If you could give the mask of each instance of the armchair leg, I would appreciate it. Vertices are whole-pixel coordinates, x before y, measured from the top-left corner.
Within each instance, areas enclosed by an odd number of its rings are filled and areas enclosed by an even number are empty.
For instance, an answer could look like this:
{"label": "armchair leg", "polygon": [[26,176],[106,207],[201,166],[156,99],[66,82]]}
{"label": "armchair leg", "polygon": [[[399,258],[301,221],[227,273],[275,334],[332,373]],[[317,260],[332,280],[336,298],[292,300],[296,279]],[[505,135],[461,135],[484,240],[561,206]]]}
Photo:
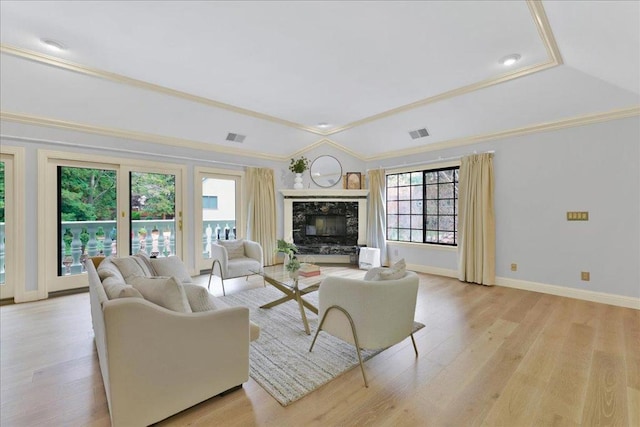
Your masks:
{"label": "armchair leg", "polygon": [[209,278],[208,285],[208,290],[210,290],[210,287],[211,281],[214,271],[216,264],[219,266],[220,271],[220,275],[223,293],[223,297],[224,296],[226,295],[224,285],[224,279],[222,271],[222,267],[220,261],[216,258],[213,262]]}
{"label": "armchair leg", "polygon": [[413,334],[413,333],[409,336],[411,336],[411,338],[413,345],[416,357],[418,357],[418,352],[415,341]]}
{"label": "armchair leg", "polygon": [[318,327],[310,348],[308,352],[311,352],[320,331],[321,330],[328,313],[333,309],[336,309],[340,311],[346,316],[350,323],[355,345],[358,358],[365,385],[368,389],[368,385],[361,355],[360,348],[357,336],[355,325],[350,315],[346,310],[339,306],[335,305],[329,307],[325,312]]}

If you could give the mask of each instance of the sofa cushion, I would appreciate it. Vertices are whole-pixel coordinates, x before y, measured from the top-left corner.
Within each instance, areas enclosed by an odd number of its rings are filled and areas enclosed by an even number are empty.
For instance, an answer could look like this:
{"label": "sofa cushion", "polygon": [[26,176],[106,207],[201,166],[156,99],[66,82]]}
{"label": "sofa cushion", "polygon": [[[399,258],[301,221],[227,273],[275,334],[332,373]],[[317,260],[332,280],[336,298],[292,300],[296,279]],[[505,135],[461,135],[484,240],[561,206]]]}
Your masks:
{"label": "sofa cushion", "polygon": [[127,286],[124,280],[119,278],[115,276],[110,276],[102,280],[102,285],[106,294],[109,299],[113,299],[118,298],[121,291]]}
{"label": "sofa cushion", "polygon": [[120,292],[118,296],[118,298],[139,298],[144,299],[143,295],[136,289],[129,285],[126,285]]}
{"label": "sofa cushion", "polygon": [[239,258],[245,257],[244,246],[244,240],[234,240],[223,241],[221,240],[217,242],[221,245],[226,248],[229,260]]}
{"label": "sofa cushion", "polygon": [[192,279],[181,259],[177,256],[168,256],[170,257],[152,258],[149,260],[155,272],[155,276],[176,277],[182,283],[192,283]]}
{"label": "sofa cushion", "polygon": [[215,297],[209,293],[207,289],[201,286],[192,284],[183,284],[184,289],[190,306],[193,312],[199,312],[215,310],[225,305],[218,304]]}
{"label": "sofa cushion", "polygon": [[364,280],[368,281],[372,281],[379,280],[379,277],[378,279],[380,273],[386,270],[386,268],[382,267],[375,267],[370,269],[365,273]]}
{"label": "sofa cushion", "polygon": [[145,277],[150,276],[150,273],[144,262],[138,257],[134,256],[126,256],[128,257],[113,258],[112,261],[117,267],[124,278],[125,282],[129,283],[128,282],[130,278],[135,277]]}
{"label": "sofa cushion", "polygon": [[134,276],[127,282],[141,293],[143,297],[147,300],[170,310],[187,313],[192,313],[184,288],[177,277],[150,277]]}
{"label": "sofa cushion", "polygon": [[124,283],[125,280],[118,267],[113,263],[114,257],[110,256],[102,261],[97,268],[97,273],[102,281],[108,277],[115,277]]}

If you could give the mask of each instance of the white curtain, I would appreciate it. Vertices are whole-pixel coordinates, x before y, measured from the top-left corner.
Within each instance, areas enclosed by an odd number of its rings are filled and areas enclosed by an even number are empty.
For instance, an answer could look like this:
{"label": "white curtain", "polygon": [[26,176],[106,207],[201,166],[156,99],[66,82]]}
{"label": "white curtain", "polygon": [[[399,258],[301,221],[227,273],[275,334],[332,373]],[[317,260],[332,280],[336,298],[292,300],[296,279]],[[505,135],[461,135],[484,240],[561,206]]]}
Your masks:
{"label": "white curtain", "polygon": [[462,158],[459,174],[459,205],[458,228],[458,276],[461,281],[470,282],[487,285],[495,285],[495,228],[494,195],[493,154],[489,153],[467,156]]}
{"label": "white curtain", "polygon": [[369,170],[369,185],[370,189],[369,198],[368,216],[367,237],[367,246],[380,249],[380,258],[381,265],[388,265],[387,259],[386,240],[386,174],[384,169]]}
{"label": "white curtain", "polygon": [[246,174],[247,178],[248,208],[247,234],[248,238],[261,244],[263,251],[265,266],[272,265],[275,263],[274,251],[276,247],[276,211],[275,184],[274,173],[272,169],[264,168],[253,168],[249,167]]}

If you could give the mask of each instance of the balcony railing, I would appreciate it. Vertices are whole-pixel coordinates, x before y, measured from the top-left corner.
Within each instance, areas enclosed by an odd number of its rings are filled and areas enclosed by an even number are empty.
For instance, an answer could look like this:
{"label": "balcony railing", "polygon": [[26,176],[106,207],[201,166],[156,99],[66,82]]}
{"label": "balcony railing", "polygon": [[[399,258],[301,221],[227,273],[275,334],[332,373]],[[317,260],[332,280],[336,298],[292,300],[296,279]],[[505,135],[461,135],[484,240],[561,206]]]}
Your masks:
{"label": "balcony railing", "polygon": [[[83,260],[87,257],[102,255],[107,256],[117,254],[119,250],[116,237],[116,221],[66,221],[61,224],[60,233],[63,237],[60,243],[60,247],[62,263],[60,269],[61,275],[70,275],[82,273],[84,269]],[[150,256],[164,257],[175,254],[175,220],[133,220],[132,253],[144,252]],[[236,238],[236,224],[234,220],[203,221],[202,242],[202,258],[211,259],[211,243],[218,238],[222,240],[231,240]],[[0,283],[5,283],[5,222],[0,222]],[[72,236],[68,246],[65,242],[64,233],[68,227]],[[81,238],[83,228],[87,229],[88,239],[84,246]],[[104,232],[104,236],[96,234],[100,226]],[[138,232],[143,228],[148,232],[143,236]],[[126,246],[123,252],[128,252]],[[156,234],[153,229],[159,230]]]}

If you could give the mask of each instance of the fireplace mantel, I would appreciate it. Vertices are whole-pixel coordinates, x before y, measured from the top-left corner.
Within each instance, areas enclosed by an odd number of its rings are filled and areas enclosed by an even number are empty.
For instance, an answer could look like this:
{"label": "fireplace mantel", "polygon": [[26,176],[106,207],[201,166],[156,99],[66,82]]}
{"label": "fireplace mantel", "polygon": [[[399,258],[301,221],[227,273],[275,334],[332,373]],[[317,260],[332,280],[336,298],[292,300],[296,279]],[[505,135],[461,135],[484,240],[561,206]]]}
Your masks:
{"label": "fireplace mantel", "polygon": [[281,189],[280,191],[285,198],[310,198],[308,199],[333,197],[342,198],[365,198],[369,195],[369,190],[357,190],[335,189],[304,189],[300,190],[286,189]]}
{"label": "fireplace mantel", "polygon": [[[284,238],[288,240],[293,240],[293,204],[300,202],[357,202],[358,206],[358,234],[357,245],[366,245],[367,219],[367,198],[370,190],[321,189],[305,189],[299,190],[283,189],[279,192],[284,196],[283,223]],[[325,262],[349,262],[349,256],[318,256],[318,261]]]}

